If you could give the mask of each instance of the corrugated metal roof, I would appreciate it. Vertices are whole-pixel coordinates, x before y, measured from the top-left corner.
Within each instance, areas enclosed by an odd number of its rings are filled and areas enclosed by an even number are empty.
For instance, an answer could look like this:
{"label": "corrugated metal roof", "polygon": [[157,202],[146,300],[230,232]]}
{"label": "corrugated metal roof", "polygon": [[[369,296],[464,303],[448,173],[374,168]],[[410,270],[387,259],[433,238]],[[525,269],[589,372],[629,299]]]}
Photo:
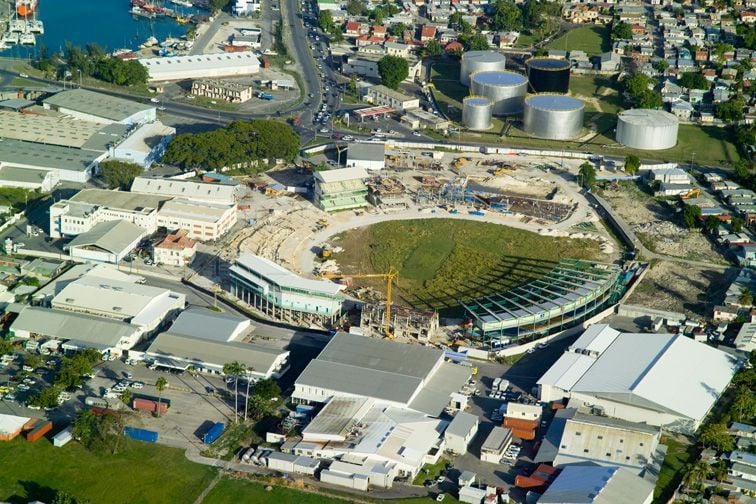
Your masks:
{"label": "corrugated metal roof", "polygon": [[462,437],[466,437],[472,429],[477,427],[478,423],[478,417],[469,413],[458,411],[448,426],[445,432],[445,435],[450,435]]}
{"label": "corrugated metal roof", "polygon": [[625,468],[596,466],[571,465],[565,467],[551,484],[538,501],[541,504],[641,504],[647,501],[653,494],[654,484],[636,475]]}
{"label": "corrugated metal roof", "polygon": [[460,390],[465,383],[471,376],[472,371],[469,367],[449,362],[444,362],[413,400],[410,404],[410,408],[427,414],[431,416],[439,416],[449,403],[451,394]]}
{"label": "corrugated metal roof", "polygon": [[254,271],[282,287],[287,288],[300,289],[308,291],[324,293],[330,295],[336,295],[346,287],[339,285],[330,281],[312,280],[298,276],[275,263],[265,258],[250,254],[241,254],[235,263],[243,267],[232,266],[231,270],[235,273],[243,277],[248,275],[244,268]]}
{"label": "corrugated metal roof", "polygon": [[123,220],[115,220],[111,221],[101,222],[92,227],[89,231],[79,234],[70,242],[65,247],[69,249],[75,247],[95,247],[116,255],[127,253],[136,242],[148,233],[146,230],[130,222]]}
{"label": "corrugated metal roof", "polygon": [[135,114],[156,107],[142,104],[138,102],[91,91],[83,89],[73,89],[60,92],[44,100],[43,103],[57,107],[61,107],[119,122]]}
{"label": "corrugated metal roof", "polygon": [[176,335],[227,342],[232,340],[235,335],[245,328],[250,326],[250,320],[227,313],[217,313],[203,307],[194,306],[183,311],[176,319],[167,332]]}
{"label": "corrugated metal roof", "polygon": [[545,384],[557,387],[563,390],[571,390],[584,374],[595,362],[595,358],[585,355],[568,352],[562,355],[550,369],[538,380],[537,384]]}

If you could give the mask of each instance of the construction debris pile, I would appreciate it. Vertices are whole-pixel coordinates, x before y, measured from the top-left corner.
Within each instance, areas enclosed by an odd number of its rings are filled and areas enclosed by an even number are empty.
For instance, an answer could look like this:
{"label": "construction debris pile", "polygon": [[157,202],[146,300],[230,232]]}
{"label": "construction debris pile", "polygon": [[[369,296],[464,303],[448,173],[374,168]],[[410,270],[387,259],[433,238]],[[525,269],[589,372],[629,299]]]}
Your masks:
{"label": "construction debris pile", "polygon": [[407,193],[406,187],[398,178],[392,177],[379,177],[369,180],[367,184],[369,190],[368,197],[368,201],[375,206],[385,209],[393,208],[394,209],[404,209],[409,208],[411,201]]}

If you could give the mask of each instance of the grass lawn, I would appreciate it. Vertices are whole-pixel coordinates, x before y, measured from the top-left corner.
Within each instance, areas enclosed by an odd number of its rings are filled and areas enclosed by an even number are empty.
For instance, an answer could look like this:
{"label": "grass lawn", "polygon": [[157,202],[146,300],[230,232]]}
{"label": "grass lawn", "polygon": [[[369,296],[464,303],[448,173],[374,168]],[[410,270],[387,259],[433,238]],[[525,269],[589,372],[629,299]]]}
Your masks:
{"label": "grass lawn", "polygon": [[422,485],[427,480],[435,480],[446,467],[448,462],[445,458],[440,458],[436,464],[426,464],[421,470],[413,481],[413,485]]}
{"label": "grass lawn", "polygon": [[444,101],[453,105],[461,108],[462,99],[469,95],[469,89],[460,83],[459,79],[460,65],[457,61],[457,63],[435,63],[432,68],[431,77],[431,81],[439,92],[445,99]]}
{"label": "grass lawn", "polygon": [[242,502],[265,504],[324,504],[332,502],[350,502],[348,501],[329,496],[304,492],[289,488],[274,486],[271,491],[266,491],[264,484],[252,481],[240,480],[223,477],[203,500],[203,504],[234,504]]}
{"label": "grass lawn", "polygon": [[547,45],[547,49],[564,50],[566,51],[579,50],[583,51],[589,55],[596,55],[611,50],[611,44],[609,38],[608,28],[596,25],[588,25],[573,30],[569,30],[559,37],[555,39]]}
{"label": "grass lawn", "polygon": [[[333,256],[346,273],[385,272],[391,267],[399,270],[397,303],[419,307],[455,312],[459,306],[458,301],[513,288],[534,277],[544,275],[561,257],[603,259],[596,241],[546,237],[526,231],[490,223],[456,219],[428,219],[385,222],[343,233],[334,238],[333,243],[345,249]],[[385,283],[381,281],[359,280],[381,291],[385,291]]]}
{"label": "grass lawn", "polygon": [[668,448],[657,482],[654,494],[654,502],[660,503],[666,502],[671,498],[672,494],[681,480],[681,469],[692,459],[695,446],[688,444],[684,444],[677,440],[672,438],[667,438],[662,441]]}
{"label": "grass lawn", "polygon": [[210,467],[192,463],[186,460],[181,450],[155,445],[124,440],[122,452],[115,456],[91,453],[74,441],[61,448],[55,448],[46,438],[32,444],[20,437],[12,441],[0,443],[0,460],[6,461],[0,474],[0,500],[17,503],[37,500],[51,502],[57,490],[67,491],[79,499],[86,499],[93,503],[152,503],[156,502],[173,503],[192,503],[213,478],[216,470]]}
{"label": "grass lawn", "polygon": [[5,206],[10,206],[16,209],[24,209],[27,202],[32,203],[36,200],[44,197],[45,195],[41,193],[33,191],[28,191],[21,188],[0,188],[0,205]]}
{"label": "grass lawn", "polygon": [[539,38],[533,35],[525,34],[521,34],[518,38],[516,43],[514,47],[517,48],[527,48],[531,47],[534,43],[539,41]]}

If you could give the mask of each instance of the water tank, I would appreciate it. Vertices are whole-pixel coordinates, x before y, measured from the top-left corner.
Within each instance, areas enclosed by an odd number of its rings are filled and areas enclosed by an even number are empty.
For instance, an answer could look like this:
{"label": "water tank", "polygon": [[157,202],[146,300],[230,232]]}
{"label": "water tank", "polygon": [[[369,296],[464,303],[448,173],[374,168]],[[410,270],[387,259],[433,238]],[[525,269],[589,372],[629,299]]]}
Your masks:
{"label": "water tank", "polygon": [[470,87],[470,74],[481,71],[505,70],[506,57],[501,53],[489,50],[490,51],[470,51],[463,53],[461,60],[460,73],[460,83],[466,86]]}
{"label": "water tank", "polygon": [[545,58],[532,58],[526,61],[526,67],[529,84],[529,92],[534,93],[567,93],[569,90],[569,81],[571,65],[569,61],[561,59]]}
{"label": "water tank", "polygon": [[527,93],[527,80],[525,76],[514,72],[504,71],[479,71],[470,75],[472,95],[488,97],[493,103],[493,115],[509,115],[522,113],[524,99]]}
{"label": "water tank", "polygon": [[493,102],[487,97],[475,96],[464,97],[462,115],[463,123],[467,129],[477,131],[487,130],[491,128],[491,122],[493,106]]}
{"label": "water tank", "polygon": [[581,100],[563,95],[555,95],[546,94],[529,96],[525,99],[524,114],[524,130],[529,134],[539,138],[557,140],[571,139],[580,136],[583,127],[584,105]]}
{"label": "water tank", "polygon": [[616,133],[616,138],[619,143],[631,148],[645,150],[659,150],[672,148],[676,145],[678,132],[678,120],[674,115],[664,111],[648,109],[632,109],[619,112]]}

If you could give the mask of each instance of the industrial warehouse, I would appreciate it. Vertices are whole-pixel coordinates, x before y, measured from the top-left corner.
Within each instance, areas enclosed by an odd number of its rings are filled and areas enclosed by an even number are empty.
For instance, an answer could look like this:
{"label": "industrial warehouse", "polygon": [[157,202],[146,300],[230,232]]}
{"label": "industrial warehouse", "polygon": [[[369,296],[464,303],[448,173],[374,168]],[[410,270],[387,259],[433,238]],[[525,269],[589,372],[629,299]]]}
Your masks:
{"label": "industrial warehouse", "polygon": [[623,291],[621,271],[616,265],[591,263],[584,261],[563,259],[547,275],[509,291],[463,303],[464,309],[473,322],[473,336],[485,342],[538,337],[567,328],[587,318],[619,299]]}

